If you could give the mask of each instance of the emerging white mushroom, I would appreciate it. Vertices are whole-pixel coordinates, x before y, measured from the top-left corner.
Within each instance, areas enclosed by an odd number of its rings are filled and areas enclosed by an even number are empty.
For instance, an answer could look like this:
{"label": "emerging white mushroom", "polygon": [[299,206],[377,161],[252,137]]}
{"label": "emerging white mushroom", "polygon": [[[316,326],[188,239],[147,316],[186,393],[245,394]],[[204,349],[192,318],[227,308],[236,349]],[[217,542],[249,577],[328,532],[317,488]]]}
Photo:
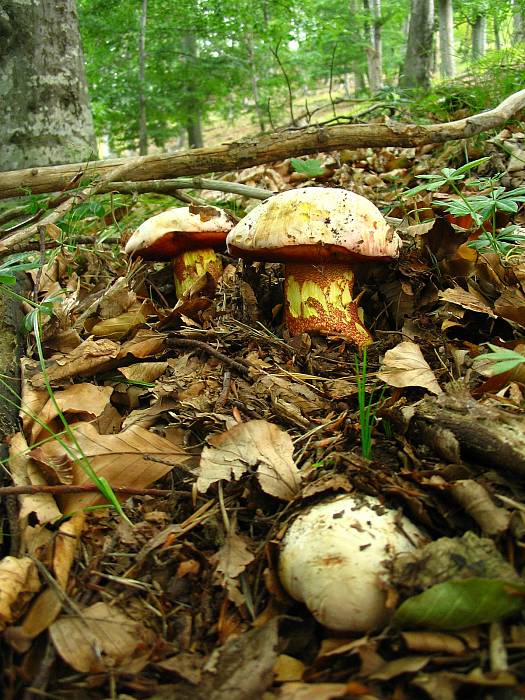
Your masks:
{"label": "emerging white mushroom", "polygon": [[279,563],[279,573],[283,586],[293,598],[304,603],[319,622],[329,628],[340,631],[370,631],[388,622],[391,612],[386,606],[386,593],[383,581],[386,577],[388,562],[403,552],[410,552],[425,541],[425,537],[417,527],[398,512],[384,507],[377,498],[359,495],[345,495],[313,507],[293,522],[283,540]]}

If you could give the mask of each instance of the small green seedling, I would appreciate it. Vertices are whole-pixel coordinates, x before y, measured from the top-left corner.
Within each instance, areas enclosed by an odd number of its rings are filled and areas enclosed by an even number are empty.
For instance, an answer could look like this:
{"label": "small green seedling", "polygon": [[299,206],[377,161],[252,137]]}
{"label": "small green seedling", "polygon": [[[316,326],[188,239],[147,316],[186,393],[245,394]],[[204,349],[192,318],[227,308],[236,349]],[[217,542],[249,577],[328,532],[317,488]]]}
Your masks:
{"label": "small green seedling", "polygon": [[513,350],[499,347],[487,342],[491,352],[482,354],[475,358],[475,364],[489,362],[490,364],[489,371],[491,375],[498,375],[515,369],[520,365],[525,363],[525,356]]}
{"label": "small green seedling", "polygon": [[491,250],[501,257],[512,255],[519,246],[525,245],[525,231],[517,225],[511,225],[497,232],[497,213],[513,214],[517,213],[520,205],[525,201],[525,186],[509,190],[497,184],[502,175],[485,178],[479,178],[468,184],[478,190],[479,194],[464,195],[457,185],[470,171],[488,161],[488,156],[468,163],[457,169],[443,168],[440,174],[420,175],[417,179],[425,179],[425,182],[405,192],[403,196],[408,197],[423,191],[434,191],[448,185],[459,198],[451,199],[434,200],[432,204],[443,208],[446,213],[458,217],[469,215],[477,228],[490,221],[490,228],[482,233],[477,240],[469,242],[468,246],[480,252]]}
{"label": "small green seedling", "polygon": [[296,158],[291,158],[290,161],[295,172],[301,173],[306,175],[309,177],[314,178],[325,174],[325,169],[320,160],[312,159],[304,160]]}

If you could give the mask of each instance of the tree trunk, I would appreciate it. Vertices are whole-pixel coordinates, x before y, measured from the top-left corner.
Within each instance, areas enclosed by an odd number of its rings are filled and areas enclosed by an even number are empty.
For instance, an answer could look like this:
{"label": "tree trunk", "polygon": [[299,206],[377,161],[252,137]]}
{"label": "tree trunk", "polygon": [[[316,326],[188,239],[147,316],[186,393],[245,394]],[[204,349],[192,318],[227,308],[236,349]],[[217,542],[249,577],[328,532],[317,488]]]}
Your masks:
{"label": "tree trunk", "polygon": [[62,163],[91,158],[97,150],[85,79],[83,55],[78,27],[75,0],[52,2],[45,0],[4,0],[0,8],[0,170],[5,170],[42,165]]}
{"label": "tree trunk", "polygon": [[473,60],[478,59],[485,54],[486,48],[486,16],[478,15],[475,20],[472,29],[472,56]]}
{"label": "tree trunk", "polygon": [[188,137],[188,144],[189,148],[203,148],[203,140],[201,120],[201,109],[200,104],[197,98],[197,90],[194,83],[195,68],[194,66],[197,55],[197,45],[195,36],[191,31],[187,31],[182,38],[182,42],[185,59],[188,69],[186,73],[186,97],[185,101],[186,121],[185,126]]}
{"label": "tree trunk", "polygon": [[494,15],[493,22],[493,26],[495,45],[496,50],[502,50],[502,43],[500,30],[499,23],[499,19]]}
{"label": "tree trunk", "polygon": [[369,88],[372,93],[378,92],[383,86],[382,53],[381,26],[381,0],[363,0],[364,9],[369,15],[369,20],[366,25],[366,31],[370,43],[366,50],[367,56]]}
{"label": "tree trunk", "polygon": [[[350,41],[357,45],[362,44],[362,39],[360,27],[357,20],[358,8],[358,0],[349,0],[349,6],[348,4],[350,20],[349,33]],[[355,60],[351,66],[354,78],[354,93],[356,96],[363,93],[366,89],[365,77],[359,61]]]}
{"label": "tree trunk", "polygon": [[525,41],[525,17],[520,7],[519,0],[512,0],[511,4],[512,6],[513,30],[513,43],[519,43]]}
{"label": "tree trunk", "polygon": [[260,131],[264,133],[266,129],[264,117],[264,113],[261,106],[259,92],[259,82],[255,60],[255,55],[253,43],[253,35],[250,33],[246,33],[246,42],[248,58],[250,69],[250,76],[253,100]]}
{"label": "tree trunk", "polygon": [[412,88],[417,87],[425,89],[429,89],[432,58],[432,52],[434,25],[434,7],[433,0],[412,0],[406,54],[399,85],[404,88]]}
{"label": "tree trunk", "polygon": [[440,68],[441,76],[447,78],[453,77],[455,73],[454,46],[454,31],[453,0],[439,0],[439,33],[440,63]]}
{"label": "tree trunk", "polygon": [[146,112],[145,79],[145,40],[147,17],[147,0],[142,0],[142,4],[140,20],[139,45],[139,138],[139,155],[147,155],[148,149],[147,119]]}

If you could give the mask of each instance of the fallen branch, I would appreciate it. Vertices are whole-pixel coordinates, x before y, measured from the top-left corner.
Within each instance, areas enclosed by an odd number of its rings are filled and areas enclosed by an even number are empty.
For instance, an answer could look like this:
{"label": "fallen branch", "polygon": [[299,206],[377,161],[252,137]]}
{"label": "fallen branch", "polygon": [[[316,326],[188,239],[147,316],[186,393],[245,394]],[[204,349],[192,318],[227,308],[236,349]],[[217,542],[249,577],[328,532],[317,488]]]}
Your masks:
{"label": "fallen branch", "polygon": [[[195,175],[239,169],[294,156],[345,148],[394,146],[411,147],[468,138],[487,130],[500,126],[525,107],[525,89],[509,96],[494,109],[459,120],[439,124],[423,125],[400,123],[391,121],[385,124],[355,124],[324,127],[312,125],[305,128],[291,129],[241,141],[223,144],[217,147],[196,149],[168,154],[156,154],[132,159],[133,171],[128,176],[133,182]],[[62,190],[80,172],[89,177],[99,174],[106,174],[130,161],[125,158],[112,160],[44,167],[0,173],[0,198],[20,196],[30,191],[34,193],[54,192]],[[113,172],[105,181],[118,179]]]}
{"label": "fallen branch", "polygon": [[55,222],[74,206],[84,201],[92,195],[97,193],[104,183],[126,176],[134,169],[141,158],[134,158],[125,160],[116,167],[105,172],[98,181],[93,183],[63,202],[47,216],[42,219],[38,222],[30,225],[3,239],[0,243],[0,253],[11,252],[13,247],[19,245],[30,238],[37,233],[40,228]]}
{"label": "fallen branch", "polygon": [[162,193],[166,194],[182,189],[208,190],[234,194],[254,199],[265,200],[275,192],[261,188],[252,187],[235,182],[198,178],[182,177],[177,179],[118,182],[106,182],[98,191],[99,193],[116,192],[123,194],[146,193]]}

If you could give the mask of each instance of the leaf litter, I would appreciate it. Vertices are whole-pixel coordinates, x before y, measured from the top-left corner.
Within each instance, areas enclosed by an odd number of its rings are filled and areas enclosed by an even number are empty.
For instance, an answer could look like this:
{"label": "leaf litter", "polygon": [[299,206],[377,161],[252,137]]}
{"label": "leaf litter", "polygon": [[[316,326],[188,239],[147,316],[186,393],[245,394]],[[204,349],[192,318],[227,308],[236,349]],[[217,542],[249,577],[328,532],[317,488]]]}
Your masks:
{"label": "leaf litter", "polygon": [[[18,516],[9,516],[19,542],[0,562],[0,610],[6,649],[26,660],[3,687],[3,698],[16,698],[22,684],[35,682],[57,697],[120,697],[243,699],[404,698],[424,696],[446,700],[467,689],[519,689],[525,683],[522,567],[525,532],[525,384],[519,356],[525,325],[525,251],[506,257],[468,247],[483,234],[443,211],[441,193],[417,193],[405,204],[398,196],[415,183],[414,174],[437,171],[462,157],[454,144],[438,149],[357,149],[317,156],[319,163],[294,170],[291,161],[258,166],[225,177],[276,191],[305,183],[347,187],[383,206],[405,242],[397,265],[360,268],[357,279],[366,293],[361,301],[377,342],[368,349],[366,392],[372,398],[372,459],[361,457],[359,396],[354,349],[342,338],[288,337],[281,323],[283,273],[280,264],[241,264],[229,259],[217,288],[202,278],[182,301],[175,298],[168,265],[128,264],[121,254],[83,248],[81,270],[71,249],[59,250],[38,276],[42,298],[52,295],[54,312],[42,325],[45,373],[29,348],[21,394],[23,433],[11,437],[8,470],[14,486],[91,487],[83,460],[114,487],[157,488],[159,492],[120,497],[131,526],[115,514],[98,491],[21,494]],[[319,626],[304,607],[288,599],[277,576],[278,545],[295,513],[336,493],[353,492],[378,496],[385,504],[402,510],[423,528],[432,542],[411,558],[395,562],[386,586],[395,624],[357,638],[342,638]],[[487,152],[496,163],[508,152],[507,187],[518,187],[525,179],[517,159],[524,142],[514,126],[491,141]],[[512,370],[498,374],[476,359],[494,348],[514,352]],[[208,201],[248,209],[254,202],[208,191]],[[36,647],[53,652],[34,669]],[[129,228],[141,221],[139,203]],[[166,197],[157,204],[166,209],[173,201]],[[525,220],[522,204],[515,222]]]}

